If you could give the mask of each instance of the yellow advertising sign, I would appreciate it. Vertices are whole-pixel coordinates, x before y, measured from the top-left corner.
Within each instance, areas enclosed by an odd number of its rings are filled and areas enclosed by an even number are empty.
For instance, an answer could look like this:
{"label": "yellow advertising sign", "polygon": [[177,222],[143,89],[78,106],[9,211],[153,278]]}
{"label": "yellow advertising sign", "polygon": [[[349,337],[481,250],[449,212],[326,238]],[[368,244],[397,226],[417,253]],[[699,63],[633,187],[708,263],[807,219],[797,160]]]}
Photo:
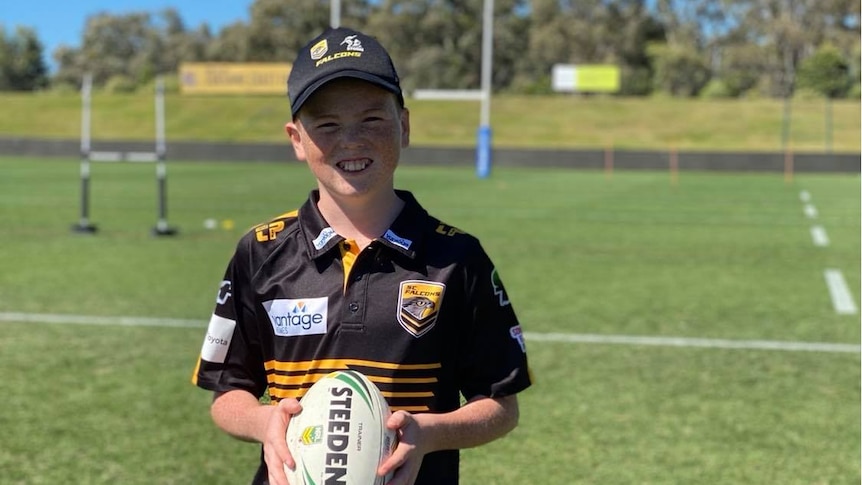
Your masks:
{"label": "yellow advertising sign", "polygon": [[620,67],[613,65],[569,65],[557,64],[552,67],[552,88],[556,91],[606,93],[614,93],[620,91]]}
{"label": "yellow advertising sign", "polygon": [[182,94],[287,94],[287,78],[292,65],[288,63],[183,63],[180,67],[180,82]]}

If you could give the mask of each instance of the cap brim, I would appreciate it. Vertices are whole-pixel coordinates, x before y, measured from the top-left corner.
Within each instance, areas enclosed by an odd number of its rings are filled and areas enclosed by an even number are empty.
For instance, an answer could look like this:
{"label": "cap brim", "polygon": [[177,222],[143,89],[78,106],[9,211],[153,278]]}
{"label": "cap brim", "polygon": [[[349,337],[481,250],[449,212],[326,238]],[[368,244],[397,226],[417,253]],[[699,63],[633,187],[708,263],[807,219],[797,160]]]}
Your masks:
{"label": "cap brim", "polygon": [[297,97],[291,105],[292,116],[295,116],[301,107],[313,93],[325,84],[336,79],[343,78],[353,78],[363,80],[378,86],[400,96],[399,99],[403,99],[401,90],[399,86],[388,81],[379,76],[365,72],[356,70],[344,70],[324,76],[310,85],[302,92]]}

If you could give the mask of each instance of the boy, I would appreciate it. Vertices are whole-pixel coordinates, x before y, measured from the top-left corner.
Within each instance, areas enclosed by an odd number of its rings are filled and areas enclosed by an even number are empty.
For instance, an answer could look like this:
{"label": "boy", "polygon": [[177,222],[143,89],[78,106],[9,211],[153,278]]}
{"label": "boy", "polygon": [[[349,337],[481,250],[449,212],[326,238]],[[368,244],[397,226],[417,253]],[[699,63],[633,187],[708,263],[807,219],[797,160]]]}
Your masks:
{"label": "boy", "polygon": [[[399,433],[399,445],[377,471],[382,476],[395,469],[391,485],[458,484],[458,449],[485,444],[511,431],[518,422],[517,393],[530,386],[525,348],[519,324],[491,261],[475,238],[430,216],[408,192],[394,189],[394,177],[401,150],[409,144],[410,124],[397,74],[388,53],[375,39],[357,31],[341,28],[327,30],[300,50],[287,82],[293,120],[285,128],[298,159],[306,162],[318,182],[304,205],[252,230],[241,239],[225,273],[194,378],[196,385],[215,392],[210,414],[217,426],[236,438],[262,443],[262,460],[253,484],[288,485],[282,466],[295,467],[285,442],[286,423],[301,409],[298,400],[317,379],[333,370],[350,368],[362,372],[379,386],[394,412],[386,425]],[[267,392],[273,406],[258,402]]]}

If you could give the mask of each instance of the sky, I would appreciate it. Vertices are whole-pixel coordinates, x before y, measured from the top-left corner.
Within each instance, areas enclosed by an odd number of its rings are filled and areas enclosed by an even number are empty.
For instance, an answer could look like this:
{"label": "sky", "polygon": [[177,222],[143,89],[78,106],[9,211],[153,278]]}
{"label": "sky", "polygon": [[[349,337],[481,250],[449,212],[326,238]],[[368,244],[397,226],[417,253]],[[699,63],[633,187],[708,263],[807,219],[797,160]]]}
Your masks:
{"label": "sky", "polygon": [[187,29],[193,30],[203,23],[207,23],[214,34],[224,26],[238,21],[249,22],[249,8],[254,0],[177,0],[173,1],[157,0],[38,0],[38,9],[27,0],[0,0],[0,23],[9,35],[20,25],[33,29],[44,48],[44,61],[53,69],[52,53],[60,44],[79,48],[87,18],[93,15],[105,12],[115,15],[137,12],[147,12],[155,14],[166,8],[171,7],[177,10]]}

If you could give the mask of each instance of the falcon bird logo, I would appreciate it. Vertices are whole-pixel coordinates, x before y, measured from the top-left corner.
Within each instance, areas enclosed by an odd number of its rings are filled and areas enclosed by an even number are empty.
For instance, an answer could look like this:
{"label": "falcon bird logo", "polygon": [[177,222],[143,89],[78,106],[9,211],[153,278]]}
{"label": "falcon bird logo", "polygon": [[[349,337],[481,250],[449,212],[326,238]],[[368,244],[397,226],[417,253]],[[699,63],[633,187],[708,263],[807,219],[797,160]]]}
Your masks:
{"label": "falcon bird logo", "polygon": [[434,302],[428,298],[424,297],[412,297],[403,301],[401,306],[402,310],[408,313],[416,319],[422,321],[428,312],[433,312],[436,306]]}
{"label": "falcon bird logo", "polygon": [[403,328],[409,333],[417,338],[425,334],[435,325],[443,299],[445,288],[443,283],[418,280],[407,280],[400,284],[397,319]]}

